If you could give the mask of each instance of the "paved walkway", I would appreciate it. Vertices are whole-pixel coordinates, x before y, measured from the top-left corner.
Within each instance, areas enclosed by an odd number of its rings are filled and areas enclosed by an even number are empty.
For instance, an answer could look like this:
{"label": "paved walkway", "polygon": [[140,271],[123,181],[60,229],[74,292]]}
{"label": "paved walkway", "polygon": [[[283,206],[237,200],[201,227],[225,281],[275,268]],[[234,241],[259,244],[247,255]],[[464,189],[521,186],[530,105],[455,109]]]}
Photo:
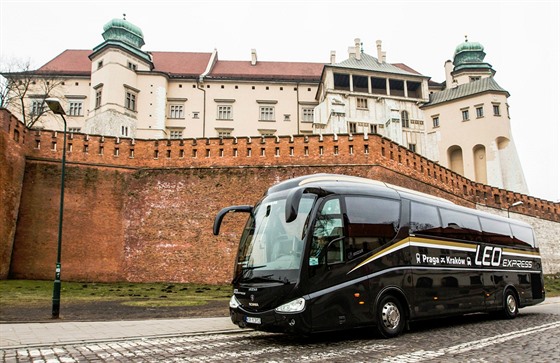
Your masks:
{"label": "paved walkway", "polygon": [[[213,318],[166,319],[131,321],[78,322],[17,323],[0,323],[0,350],[13,348],[47,346],[86,342],[127,340],[137,338],[218,333],[229,332],[238,332],[243,331],[232,323],[229,317]],[[557,310],[557,304],[560,304],[560,297],[547,298],[544,303],[536,306],[547,305],[551,308]],[[528,307],[521,310],[521,312],[529,312],[535,307]]]}
{"label": "paved walkway", "polygon": [[0,324],[0,350],[4,349],[33,346],[47,346],[85,342],[105,341],[151,337],[156,336],[215,333],[242,331],[237,326],[233,325],[229,317],[214,318],[166,319],[132,321],[77,322],[18,323],[14,324],[4,323]]}

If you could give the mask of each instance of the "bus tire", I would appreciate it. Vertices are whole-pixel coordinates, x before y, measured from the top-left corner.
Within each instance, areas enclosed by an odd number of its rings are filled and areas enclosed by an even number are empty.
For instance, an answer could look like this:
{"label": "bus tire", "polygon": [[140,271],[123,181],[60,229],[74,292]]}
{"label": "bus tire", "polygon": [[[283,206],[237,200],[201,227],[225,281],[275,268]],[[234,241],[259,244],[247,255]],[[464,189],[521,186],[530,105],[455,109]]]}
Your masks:
{"label": "bus tire", "polygon": [[405,326],[405,313],[401,303],[395,296],[389,294],[384,296],[381,298],[377,307],[377,332],[384,338],[392,338],[401,334]]}
{"label": "bus tire", "polygon": [[518,302],[517,298],[512,288],[508,288],[504,294],[502,317],[506,319],[513,319],[517,316],[519,311]]}

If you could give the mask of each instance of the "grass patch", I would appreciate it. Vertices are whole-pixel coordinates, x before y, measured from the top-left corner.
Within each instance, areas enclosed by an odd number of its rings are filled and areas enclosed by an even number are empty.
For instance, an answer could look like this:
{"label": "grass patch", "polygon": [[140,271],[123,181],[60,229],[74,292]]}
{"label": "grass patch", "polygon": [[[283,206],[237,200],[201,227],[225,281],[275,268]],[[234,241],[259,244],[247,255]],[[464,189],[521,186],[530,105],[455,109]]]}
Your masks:
{"label": "grass patch", "polygon": [[[121,301],[126,305],[147,307],[170,306],[195,306],[202,305],[211,300],[230,300],[232,289],[230,285],[212,285],[165,283],[102,283],[68,282],[63,281],[61,287],[61,297],[67,303],[92,302],[104,300]],[[38,305],[52,300],[53,281],[21,280],[1,280],[0,285],[0,306],[27,306]]]}
{"label": "grass patch", "polygon": [[544,279],[546,295],[547,297],[551,297],[560,296],[560,274],[552,274],[548,275],[545,275]]}

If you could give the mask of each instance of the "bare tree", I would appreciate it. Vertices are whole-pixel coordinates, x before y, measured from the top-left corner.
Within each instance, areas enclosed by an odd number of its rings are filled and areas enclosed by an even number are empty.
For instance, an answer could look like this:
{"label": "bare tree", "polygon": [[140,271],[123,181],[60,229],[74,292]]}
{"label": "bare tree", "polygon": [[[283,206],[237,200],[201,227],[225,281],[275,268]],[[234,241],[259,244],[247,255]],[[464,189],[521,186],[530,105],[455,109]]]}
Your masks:
{"label": "bare tree", "polygon": [[43,114],[47,112],[44,101],[50,97],[58,96],[57,88],[62,85],[63,80],[55,74],[51,72],[43,70],[32,70],[30,61],[20,61],[14,60],[5,64],[0,71],[0,107],[6,108],[15,113],[20,115],[24,124],[31,129],[40,119]]}

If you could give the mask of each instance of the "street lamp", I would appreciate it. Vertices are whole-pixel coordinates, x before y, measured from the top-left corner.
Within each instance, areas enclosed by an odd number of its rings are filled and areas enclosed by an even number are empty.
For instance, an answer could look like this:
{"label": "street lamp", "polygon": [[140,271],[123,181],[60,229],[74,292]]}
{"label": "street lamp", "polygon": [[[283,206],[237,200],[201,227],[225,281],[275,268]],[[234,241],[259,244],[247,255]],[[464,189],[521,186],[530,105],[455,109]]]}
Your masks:
{"label": "street lamp", "polygon": [[522,201],[517,201],[510,205],[507,209],[508,219],[510,216],[509,212],[511,208],[524,204],[523,203]]}
{"label": "street lamp", "polygon": [[64,199],[65,177],[66,147],[66,137],[67,123],[64,117],[65,112],[58,98],[46,98],[45,102],[53,113],[61,116],[64,122],[63,143],[63,149],[61,171],[61,182],[60,201],[59,214],[58,235],[57,256],[55,274],[55,278],[53,287],[52,308],[52,319],[59,319],[60,306],[61,284],[60,276],[61,274],[61,258],[62,236],[63,213]]}

